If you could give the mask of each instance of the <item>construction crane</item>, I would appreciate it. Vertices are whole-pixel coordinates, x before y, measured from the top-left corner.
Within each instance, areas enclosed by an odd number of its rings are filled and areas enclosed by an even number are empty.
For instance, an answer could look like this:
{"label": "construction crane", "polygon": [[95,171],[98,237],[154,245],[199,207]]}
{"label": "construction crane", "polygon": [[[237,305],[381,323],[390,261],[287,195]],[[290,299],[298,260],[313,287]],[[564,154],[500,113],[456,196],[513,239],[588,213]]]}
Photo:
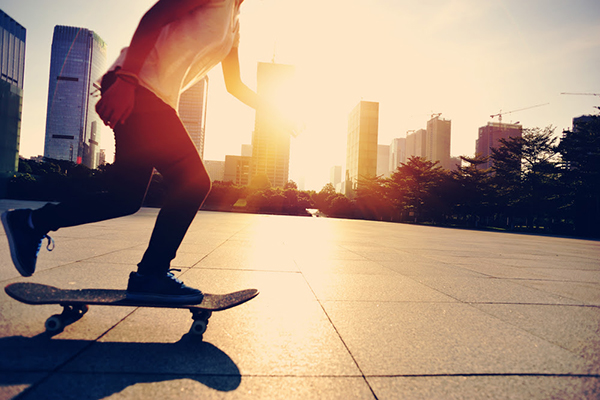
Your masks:
{"label": "construction crane", "polygon": [[577,93],[565,92],[560,93],[563,95],[585,95],[600,96],[600,93]]}
{"label": "construction crane", "polygon": [[502,123],[502,116],[508,114],[514,113],[516,112],[530,109],[543,106],[550,104],[551,103],[543,103],[545,104],[540,104],[523,108],[518,109],[506,112],[502,112],[502,110],[501,109],[499,113],[490,115],[491,119],[492,118],[498,117],[499,123]]}
{"label": "construction crane", "polygon": [[[584,95],[595,96],[599,96],[600,98],[600,93],[581,93],[565,92],[560,93],[563,95]],[[596,107],[599,111],[600,110],[600,106],[594,106],[595,109]]]}

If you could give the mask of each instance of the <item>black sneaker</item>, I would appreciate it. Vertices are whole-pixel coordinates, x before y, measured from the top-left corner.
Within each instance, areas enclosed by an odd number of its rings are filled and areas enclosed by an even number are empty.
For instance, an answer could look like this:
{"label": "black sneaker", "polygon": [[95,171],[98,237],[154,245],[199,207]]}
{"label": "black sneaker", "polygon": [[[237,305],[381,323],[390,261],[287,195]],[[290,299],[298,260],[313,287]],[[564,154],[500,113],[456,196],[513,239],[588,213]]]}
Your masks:
{"label": "black sneaker", "polygon": [[190,304],[200,304],[204,296],[201,291],[187,286],[180,280],[175,277],[170,269],[166,274],[161,276],[141,275],[136,272],[130,274],[127,290],[127,299],[138,301],[167,303]]}
{"label": "black sneaker", "polygon": [[47,250],[52,251],[54,247],[54,242],[47,234],[38,232],[30,227],[29,220],[32,210],[28,209],[20,209],[5,212],[0,216],[8,239],[11,255],[14,264],[16,268],[22,276],[31,276],[35,271],[37,259],[44,238],[48,239]]}

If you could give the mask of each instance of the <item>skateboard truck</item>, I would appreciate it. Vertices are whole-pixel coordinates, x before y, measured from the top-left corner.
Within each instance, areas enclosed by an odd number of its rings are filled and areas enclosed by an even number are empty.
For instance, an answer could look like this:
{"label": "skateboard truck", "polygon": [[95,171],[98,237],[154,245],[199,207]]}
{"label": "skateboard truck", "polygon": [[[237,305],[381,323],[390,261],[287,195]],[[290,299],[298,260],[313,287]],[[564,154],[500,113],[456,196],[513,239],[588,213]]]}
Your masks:
{"label": "skateboard truck", "polygon": [[64,327],[82,318],[83,316],[89,309],[88,305],[84,304],[76,304],[62,303],[59,305],[63,307],[62,313],[53,315],[48,318],[45,323],[45,327],[47,332],[53,334],[60,332],[64,329]]}
{"label": "skateboard truck", "polygon": [[208,310],[190,309],[192,316],[193,322],[191,327],[189,333],[193,335],[202,337],[207,328],[210,316],[212,315],[212,312]]}

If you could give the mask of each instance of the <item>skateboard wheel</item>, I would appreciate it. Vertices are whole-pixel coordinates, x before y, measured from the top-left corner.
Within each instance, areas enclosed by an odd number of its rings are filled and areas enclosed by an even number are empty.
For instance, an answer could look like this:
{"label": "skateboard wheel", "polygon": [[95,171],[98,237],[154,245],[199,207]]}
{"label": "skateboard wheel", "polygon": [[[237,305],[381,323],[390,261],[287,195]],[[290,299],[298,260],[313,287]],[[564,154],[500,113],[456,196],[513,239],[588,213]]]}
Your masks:
{"label": "skateboard wheel", "polygon": [[207,321],[199,320],[195,320],[192,325],[190,331],[191,334],[196,335],[202,336],[205,332],[207,328]]}
{"label": "skateboard wheel", "polygon": [[47,319],[45,323],[45,327],[48,332],[56,332],[61,331],[64,327],[64,323],[60,315],[53,315]]}

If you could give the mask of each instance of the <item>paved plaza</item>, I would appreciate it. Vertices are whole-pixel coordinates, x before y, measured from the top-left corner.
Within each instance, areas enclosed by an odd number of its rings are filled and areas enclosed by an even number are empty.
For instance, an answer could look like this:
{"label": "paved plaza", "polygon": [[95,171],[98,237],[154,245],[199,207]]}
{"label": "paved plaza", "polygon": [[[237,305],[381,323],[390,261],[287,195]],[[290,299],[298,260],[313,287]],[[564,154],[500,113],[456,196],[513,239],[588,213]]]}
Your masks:
{"label": "paved plaza", "polygon": [[[220,293],[257,287],[261,295],[242,306],[213,314],[202,343],[187,334],[192,321],[188,310],[92,306],[84,317],[53,337],[44,333],[45,318],[60,311],[59,305],[33,306],[22,304],[0,292],[0,399],[188,399],[599,399],[600,391],[600,241],[450,229],[369,221],[209,212],[199,212],[173,264],[182,280],[207,292]],[[124,288],[147,244],[157,209],[142,209],[136,215],[54,232],[55,251],[42,250],[34,277],[22,278],[12,265],[4,232],[0,233],[0,278],[3,287],[12,282],[37,282],[65,288]],[[0,200],[0,211],[37,203]]]}

